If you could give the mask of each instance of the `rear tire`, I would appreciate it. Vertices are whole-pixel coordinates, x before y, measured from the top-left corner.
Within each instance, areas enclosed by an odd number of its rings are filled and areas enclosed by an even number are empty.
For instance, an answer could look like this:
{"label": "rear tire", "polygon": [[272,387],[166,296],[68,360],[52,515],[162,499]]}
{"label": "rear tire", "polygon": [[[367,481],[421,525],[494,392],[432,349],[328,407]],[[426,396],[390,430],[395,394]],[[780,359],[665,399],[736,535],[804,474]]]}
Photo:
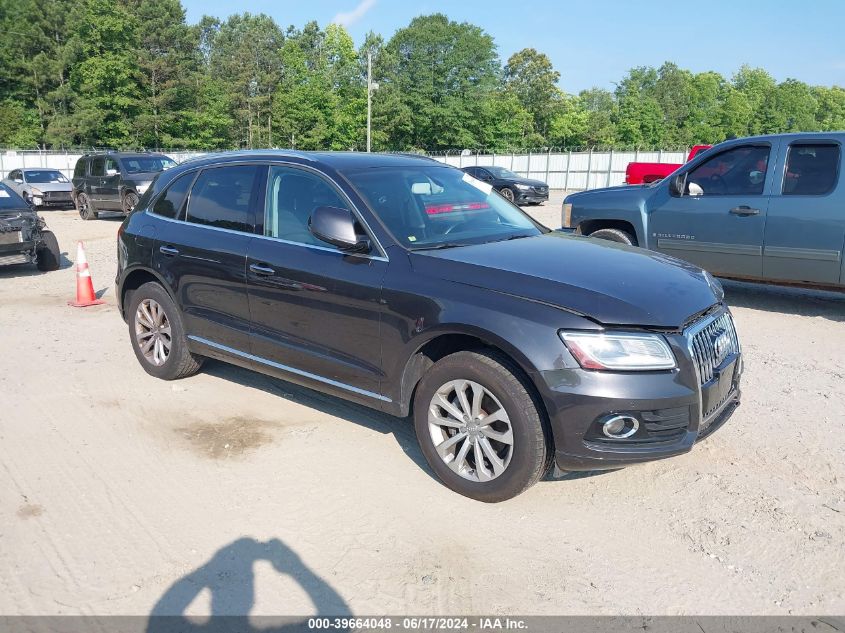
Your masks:
{"label": "rear tire", "polygon": [[61,254],[57,239],[53,232],[45,230],[41,232],[41,238],[43,245],[37,249],[37,261],[36,265],[38,269],[43,272],[56,271],[60,266],[60,262]]}
{"label": "rear tire", "polygon": [[93,220],[98,218],[98,212],[86,193],[82,192],[76,196],[76,208],[81,218],[86,221]]}
{"label": "rear tire", "polygon": [[620,229],[608,228],[602,228],[590,233],[589,237],[597,238],[633,246],[637,246],[637,241],[635,237],[629,233]]}
{"label": "rear tire", "polygon": [[[414,402],[414,422],[416,433],[423,455],[440,480],[450,489],[468,497],[488,503],[503,501],[515,497],[537,482],[549,469],[553,453],[543,410],[532,389],[509,359],[497,352],[484,350],[476,352],[462,351],[443,357],[425,374],[417,387]],[[448,409],[440,406],[441,396],[445,397]],[[485,417],[497,420],[484,424]],[[459,417],[468,407],[470,412]],[[479,455],[483,466],[478,467]],[[462,404],[459,392],[464,394]]]}
{"label": "rear tire", "polygon": [[173,380],[188,377],[199,371],[203,361],[201,357],[193,355],[188,349],[187,341],[178,309],[166,290],[159,283],[147,282],[131,293],[127,318],[131,343],[137,359],[147,373],[163,380]]}

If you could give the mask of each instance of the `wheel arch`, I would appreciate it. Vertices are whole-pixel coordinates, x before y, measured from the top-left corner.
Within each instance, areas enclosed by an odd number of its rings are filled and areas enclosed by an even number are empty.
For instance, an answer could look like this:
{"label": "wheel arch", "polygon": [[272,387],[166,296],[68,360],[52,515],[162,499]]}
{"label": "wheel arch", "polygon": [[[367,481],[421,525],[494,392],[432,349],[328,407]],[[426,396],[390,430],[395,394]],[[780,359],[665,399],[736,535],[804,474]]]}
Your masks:
{"label": "wheel arch", "polygon": [[578,225],[577,230],[579,234],[587,236],[600,229],[608,228],[622,230],[634,236],[638,244],[643,243],[640,235],[633,223],[627,220],[609,219],[599,219],[595,220],[584,220]]}
{"label": "wheel arch", "polygon": [[547,416],[544,403],[531,377],[534,367],[528,358],[514,346],[494,333],[471,326],[439,328],[429,333],[425,340],[420,341],[405,363],[398,388],[398,399],[399,415],[406,416],[410,414],[415,390],[426,371],[443,357],[461,351],[470,351],[489,350],[502,356],[509,361],[519,376],[532,391],[542,410],[540,415]]}
{"label": "wheel arch", "polygon": [[169,286],[159,274],[148,268],[142,267],[136,267],[126,273],[119,287],[119,311],[124,320],[127,320],[126,309],[126,300],[129,293],[139,288],[144,284],[150,282],[155,282],[162,286],[171,298],[176,302],[172,292]]}

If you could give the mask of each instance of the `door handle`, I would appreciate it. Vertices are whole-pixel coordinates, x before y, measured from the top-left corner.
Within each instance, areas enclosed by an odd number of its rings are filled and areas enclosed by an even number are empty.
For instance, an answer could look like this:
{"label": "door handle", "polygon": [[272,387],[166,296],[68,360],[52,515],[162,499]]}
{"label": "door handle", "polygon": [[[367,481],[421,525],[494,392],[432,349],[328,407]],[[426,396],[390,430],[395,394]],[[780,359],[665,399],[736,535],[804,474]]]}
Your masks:
{"label": "door handle", "polygon": [[251,264],[249,267],[249,271],[259,276],[271,276],[275,275],[275,270],[267,266],[262,265],[258,264]]}
{"label": "door handle", "polygon": [[744,205],[743,205],[730,209],[730,213],[736,215],[745,217],[746,216],[760,215],[760,211],[761,210]]}
{"label": "door handle", "polygon": [[175,248],[170,246],[161,246],[159,249],[160,253],[164,255],[169,257],[173,257],[179,255],[179,251]]}

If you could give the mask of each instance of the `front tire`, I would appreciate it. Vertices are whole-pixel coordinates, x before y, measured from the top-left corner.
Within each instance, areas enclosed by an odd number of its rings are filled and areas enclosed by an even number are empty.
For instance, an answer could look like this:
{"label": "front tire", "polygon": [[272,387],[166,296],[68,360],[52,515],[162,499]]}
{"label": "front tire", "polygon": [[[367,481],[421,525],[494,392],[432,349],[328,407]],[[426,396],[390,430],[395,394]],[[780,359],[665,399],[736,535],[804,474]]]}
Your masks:
{"label": "front tire", "polygon": [[597,238],[633,246],[637,246],[637,241],[635,237],[628,232],[619,229],[609,228],[603,228],[590,233],[589,237]]}
{"label": "front tire", "polygon": [[140,364],[148,374],[164,380],[173,380],[187,377],[196,373],[202,365],[202,358],[194,355],[188,350],[187,341],[178,309],[164,288],[159,283],[149,282],[132,292],[128,313],[129,332],[134,352]]}
{"label": "front tire", "polygon": [[41,232],[42,245],[37,250],[37,261],[36,265],[38,270],[44,272],[54,271],[60,268],[60,263],[61,253],[56,236],[52,231],[45,230]]}
{"label": "front tire", "polygon": [[515,203],[515,195],[513,191],[508,187],[504,187],[499,190],[500,194],[507,200],[512,203]]}
{"label": "front tire", "polygon": [[79,214],[82,219],[87,221],[97,219],[99,214],[87,194],[83,192],[78,194],[76,198],[76,207]]}
{"label": "front tire", "polygon": [[423,455],[440,480],[453,491],[482,502],[499,502],[517,496],[538,481],[548,470],[552,453],[542,409],[531,388],[519,375],[519,371],[506,357],[491,351],[462,351],[444,357],[427,372],[418,385],[414,401],[414,421],[416,433]]}
{"label": "front tire", "polygon": [[138,196],[134,191],[130,191],[125,194],[123,198],[122,208],[124,216],[128,216],[137,204],[139,200]]}

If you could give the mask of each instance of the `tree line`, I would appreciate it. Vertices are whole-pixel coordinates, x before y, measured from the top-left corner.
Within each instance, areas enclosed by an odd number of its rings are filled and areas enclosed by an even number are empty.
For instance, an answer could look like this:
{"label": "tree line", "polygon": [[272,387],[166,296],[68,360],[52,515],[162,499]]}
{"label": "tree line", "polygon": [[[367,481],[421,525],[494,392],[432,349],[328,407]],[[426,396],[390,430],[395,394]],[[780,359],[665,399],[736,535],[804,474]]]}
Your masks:
{"label": "tree line", "polygon": [[761,133],[845,129],[845,88],[808,85],[792,78],[779,83],[763,69],[742,66],[730,79],[715,72],[692,73],[668,61],[658,68],[633,67],[612,90],[594,88],[570,95],[559,88],[561,78],[546,55],[528,47],[501,61],[494,39],[479,26],[452,21],[442,14],[419,16],[387,39],[371,31],[358,49],[344,27],[332,23],[323,29],[315,22],[283,29],[265,14],[238,13],[223,20],[205,15],[197,24],[188,24],[180,0],[0,0],[0,146],[23,148],[112,147],[211,149],[279,147],[306,149],[364,149],[366,131],[366,54],[373,57],[373,78],[380,85],[373,95],[373,150],[405,151],[483,148],[496,151],[545,147],[680,147]]}

